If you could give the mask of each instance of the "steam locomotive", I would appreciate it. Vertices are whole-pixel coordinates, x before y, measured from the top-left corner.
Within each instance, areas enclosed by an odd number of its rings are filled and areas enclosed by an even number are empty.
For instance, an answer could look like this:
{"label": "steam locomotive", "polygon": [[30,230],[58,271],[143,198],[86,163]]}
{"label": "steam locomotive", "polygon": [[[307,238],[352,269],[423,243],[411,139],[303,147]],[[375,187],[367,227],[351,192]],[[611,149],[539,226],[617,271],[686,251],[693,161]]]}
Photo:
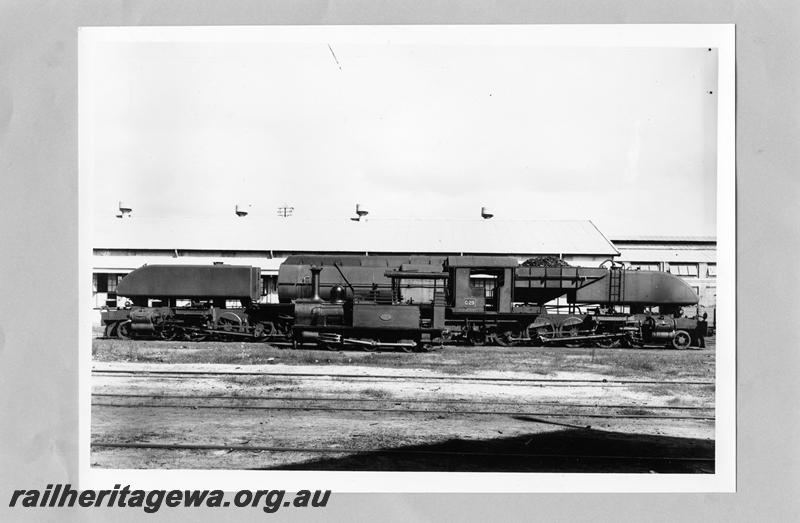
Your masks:
{"label": "steam locomotive", "polygon": [[693,344],[696,320],[680,317],[681,307],[695,305],[699,298],[683,280],[665,272],[633,271],[614,265],[606,268],[520,266],[516,257],[488,256],[325,256],[300,255],[288,257],[280,267],[278,278],[278,304],[259,303],[260,268],[230,265],[146,265],[128,274],[118,284],[117,293],[131,300],[131,307],[103,311],[101,316],[107,337],[204,340],[209,338],[291,342],[295,347],[308,343],[334,350],[343,348],[425,350],[442,343],[547,345],[554,344],[614,346],[657,344],[682,349]]}

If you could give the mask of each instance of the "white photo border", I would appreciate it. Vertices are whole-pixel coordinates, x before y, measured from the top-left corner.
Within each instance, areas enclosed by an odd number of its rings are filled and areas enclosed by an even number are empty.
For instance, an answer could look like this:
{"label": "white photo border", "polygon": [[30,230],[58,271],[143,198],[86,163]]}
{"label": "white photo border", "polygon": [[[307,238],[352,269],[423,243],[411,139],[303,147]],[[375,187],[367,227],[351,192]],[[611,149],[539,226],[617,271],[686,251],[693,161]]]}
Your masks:
{"label": "white photo border", "polygon": [[[227,491],[278,485],[284,490],[329,489],[338,492],[424,493],[474,492],[495,493],[560,492],[736,492],[736,249],[735,174],[735,25],[731,24],[627,24],[623,25],[535,25],[295,26],[162,27],[102,27],[80,28],[78,33],[79,211],[79,395],[79,484],[82,489],[112,488],[116,483],[143,489],[221,489]],[[295,42],[326,41],[333,38],[341,42],[387,41],[399,43],[451,43],[458,38],[468,38],[471,44],[490,44],[589,47],[700,47],[718,49],[717,194],[717,312],[715,473],[711,474],[659,474],[377,472],[99,469],[90,467],[91,415],[91,307],[92,234],[93,132],[90,114],[92,106],[92,78],[101,72],[93,69],[92,55],[97,45],[108,42]]]}

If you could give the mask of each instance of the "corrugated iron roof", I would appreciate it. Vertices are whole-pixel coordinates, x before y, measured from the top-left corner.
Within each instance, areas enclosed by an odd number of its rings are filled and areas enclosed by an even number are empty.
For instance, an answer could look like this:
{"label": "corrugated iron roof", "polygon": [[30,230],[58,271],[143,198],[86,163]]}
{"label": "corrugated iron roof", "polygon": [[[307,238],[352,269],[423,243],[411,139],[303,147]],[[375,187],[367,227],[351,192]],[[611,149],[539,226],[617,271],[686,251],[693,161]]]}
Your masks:
{"label": "corrugated iron roof", "polygon": [[333,252],[538,254],[561,254],[611,256],[619,254],[611,242],[588,220],[541,221],[537,220],[441,220],[419,219],[367,219],[357,222],[346,220],[302,220],[293,218],[264,220],[238,219],[159,220],[135,217],[130,219],[98,220],[94,226],[93,247],[97,249],[125,249],[134,250],[157,249],[236,251]]}

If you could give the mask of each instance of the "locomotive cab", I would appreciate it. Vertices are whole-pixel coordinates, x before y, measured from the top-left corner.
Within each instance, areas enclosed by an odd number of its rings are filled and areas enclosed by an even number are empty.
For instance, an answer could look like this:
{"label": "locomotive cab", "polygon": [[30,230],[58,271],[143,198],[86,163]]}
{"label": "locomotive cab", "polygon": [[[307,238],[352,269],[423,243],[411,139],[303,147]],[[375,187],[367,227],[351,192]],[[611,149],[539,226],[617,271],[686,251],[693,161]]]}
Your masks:
{"label": "locomotive cab", "polygon": [[487,313],[510,313],[512,306],[512,271],[517,265],[517,259],[509,257],[498,257],[467,256],[463,257],[448,257],[447,262],[447,268],[450,275],[448,285],[451,306],[454,314]]}

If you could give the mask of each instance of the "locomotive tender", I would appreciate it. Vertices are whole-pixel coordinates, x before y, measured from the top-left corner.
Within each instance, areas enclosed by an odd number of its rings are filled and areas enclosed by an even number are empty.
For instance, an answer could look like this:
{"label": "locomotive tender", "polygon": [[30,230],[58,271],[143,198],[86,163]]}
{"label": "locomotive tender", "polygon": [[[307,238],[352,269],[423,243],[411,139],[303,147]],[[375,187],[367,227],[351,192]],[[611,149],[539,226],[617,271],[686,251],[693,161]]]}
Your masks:
{"label": "locomotive tender", "polygon": [[[682,306],[695,305],[699,299],[688,284],[670,273],[647,271],[631,271],[613,265],[609,268],[520,266],[516,257],[495,256],[372,256],[297,255],[288,257],[278,271],[278,304],[258,304],[260,271],[258,267],[225,265],[145,265],[120,280],[118,294],[133,300],[130,308],[102,311],[107,336],[202,340],[212,338],[292,341],[295,346],[310,342],[326,348],[360,347],[365,349],[394,348],[407,351],[424,350],[444,342],[464,342],[475,345],[550,344],[558,342],[571,344],[611,346],[649,343],[684,348],[692,343],[696,320],[678,317]],[[229,308],[230,300],[238,300],[239,307]]]}

